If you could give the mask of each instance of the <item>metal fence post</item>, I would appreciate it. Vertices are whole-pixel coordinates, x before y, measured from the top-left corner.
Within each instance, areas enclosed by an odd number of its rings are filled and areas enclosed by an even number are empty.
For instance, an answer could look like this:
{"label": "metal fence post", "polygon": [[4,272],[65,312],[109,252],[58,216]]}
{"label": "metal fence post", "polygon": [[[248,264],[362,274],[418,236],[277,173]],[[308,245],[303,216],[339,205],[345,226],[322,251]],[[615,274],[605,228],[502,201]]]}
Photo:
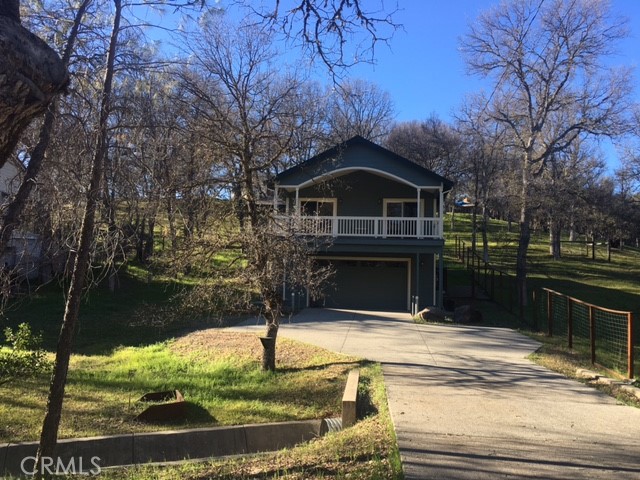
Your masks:
{"label": "metal fence post", "polygon": [[495,268],[492,268],[491,271],[491,286],[490,297],[494,302],[495,300]]}
{"label": "metal fence post", "polygon": [[596,363],[596,342],[595,315],[593,306],[589,306],[589,317],[590,339],[591,359],[591,363],[594,364]]}
{"label": "metal fence post", "polygon": [[532,294],[533,316],[533,327],[535,331],[539,331],[538,322],[538,313],[539,315],[538,308],[539,310],[538,302],[539,300],[538,289],[533,289]]}
{"label": "metal fence post", "polygon": [[628,331],[627,339],[628,357],[628,378],[633,380],[634,376],[634,353],[633,330],[633,323],[634,317],[632,312],[628,312],[628,326],[627,324]]}
{"label": "metal fence post", "polygon": [[568,345],[569,349],[573,349],[573,301],[569,298],[565,296],[567,303],[567,313],[568,333]]}
{"label": "metal fence post", "polygon": [[547,291],[547,310],[548,332],[548,336],[551,337],[553,336],[553,296],[551,292]]}

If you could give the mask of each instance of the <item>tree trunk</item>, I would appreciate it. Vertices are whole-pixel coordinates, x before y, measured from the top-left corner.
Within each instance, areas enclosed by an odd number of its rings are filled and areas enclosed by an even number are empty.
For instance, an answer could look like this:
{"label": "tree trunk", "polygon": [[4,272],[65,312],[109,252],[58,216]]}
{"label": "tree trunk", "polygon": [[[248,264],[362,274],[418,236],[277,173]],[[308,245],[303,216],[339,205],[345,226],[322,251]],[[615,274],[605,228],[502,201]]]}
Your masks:
{"label": "tree trunk", "polygon": [[[37,183],[37,178],[44,160],[46,151],[49,145],[57,110],[57,103],[54,99],[48,107],[40,130],[38,142],[28,156],[29,160],[24,177],[16,194],[6,206],[1,219],[0,246],[0,253],[5,251],[13,232],[19,224],[22,213],[33,188]],[[87,9],[92,0],[84,0],[78,8],[65,47],[61,61],[66,71],[72,53],[74,49],[80,25]],[[42,273],[43,281],[48,281],[51,272]],[[4,7],[7,2],[4,3],[0,0],[0,6]],[[0,8],[0,15],[2,15],[3,8]],[[20,2],[15,1],[15,6]]]}
{"label": "tree trunk", "polygon": [[146,262],[153,256],[154,251],[155,229],[155,216],[148,219],[148,232],[146,236],[144,245],[143,254],[143,261]]}
{"label": "tree trunk", "polygon": [[15,0],[0,0],[0,169],[12,153],[24,130],[36,116],[43,114],[54,97],[65,90],[69,80],[66,66],[58,54],[43,41],[20,24],[19,11],[19,2]]}
{"label": "tree trunk", "polygon": [[561,256],[561,228],[559,223],[554,218],[552,214],[549,220],[549,228],[550,242],[549,246],[550,250],[550,254],[554,260],[560,260]]}
{"label": "tree trunk", "polygon": [[450,227],[451,231],[453,231],[455,227],[455,202],[453,202],[452,205],[451,209],[450,222]]}
{"label": "tree trunk", "polygon": [[489,250],[488,237],[487,229],[488,231],[488,214],[486,206],[486,200],[482,210],[482,231],[483,253],[483,259],[486,264],[490,262]]}
{"label": "tree trunk", "polygon": [[166,206],[168,221],[168,228],[170,240],[170,247],[172,255],[176,253],[177,247],[177,236],[175,216],[176,216],[174,202],[175,192],[170,192],[166,200]]}
{"label": "tree trunk", "polygon": [[76,258],[68,293],[64,316],[57,347],[46,412],[43,423],[36,460],[36,478],[41,478],[45,473],[43,459],[54,456],[60,422],[74,331],[78,319],[82,294],[85,284],[85,277],[89,267],[91,247],[93,242],[96,210],[101,192],[102,171],[107,151],[108,120],[110,111],[112,84],[117,40],[120,27],[121,9],[121,0],[114,0],[115,7],[113,28],[110,40],[103,90],[102,94],[95,152],[92,163],[91,179],[84,212]]}
{"label": "tree trunk", "polygon": [[267,371],[276,371],[276,343],[279,326],[279,322],[271,320],[272,321],[267,320],[267,327],[265,336],[261,339],[263,347],[262,358],[262,370]]}
{"label": "tree trunk", "polygon": [[529,205],[529,176],[528,172],[530,155],[527,151],[523,160],[522,171],[521,198],[520,227],[520,231],[516,262],[516,279],[519,311],[520,323],[524,322],[524,309],[527,304],[527,254],[531,236],[531,213]]}

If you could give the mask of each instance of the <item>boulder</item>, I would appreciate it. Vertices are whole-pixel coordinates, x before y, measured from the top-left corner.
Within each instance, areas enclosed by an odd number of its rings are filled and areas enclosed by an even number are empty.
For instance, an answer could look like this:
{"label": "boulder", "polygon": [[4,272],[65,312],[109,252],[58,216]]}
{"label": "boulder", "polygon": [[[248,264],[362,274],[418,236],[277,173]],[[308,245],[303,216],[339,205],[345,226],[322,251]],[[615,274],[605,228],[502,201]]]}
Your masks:
{"label": "boulder", "polygon": [[430,322],[445,322],[446,315],[444,311],[436,307],[427,307],[417,314],[423,321]]}
{"label": "boulder", "polygon": [[461,324],[468,324],[481,323],[483,320],[482,313],[474,308],[470,305],[462,305],[464,306],[457,307],[454,312],[454,323]]}

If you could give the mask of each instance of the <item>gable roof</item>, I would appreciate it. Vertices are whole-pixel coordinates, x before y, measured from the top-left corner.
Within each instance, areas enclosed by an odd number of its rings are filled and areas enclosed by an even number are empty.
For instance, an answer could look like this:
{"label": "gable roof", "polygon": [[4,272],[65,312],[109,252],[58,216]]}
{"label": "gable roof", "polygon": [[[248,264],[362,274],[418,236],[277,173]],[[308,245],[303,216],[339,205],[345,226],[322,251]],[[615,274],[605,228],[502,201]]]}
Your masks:
{"label": "gable roof", "polygon": [[276,182],[280,188],[288,189],[303,188],[356,171],[367,171],[411,186],[415,188],[430,188],[442,186],[445,191],[453,188],[453,182],[391,151],[360,136],[356,136],[319,154],[306,161],[284,171],[275,177]]}

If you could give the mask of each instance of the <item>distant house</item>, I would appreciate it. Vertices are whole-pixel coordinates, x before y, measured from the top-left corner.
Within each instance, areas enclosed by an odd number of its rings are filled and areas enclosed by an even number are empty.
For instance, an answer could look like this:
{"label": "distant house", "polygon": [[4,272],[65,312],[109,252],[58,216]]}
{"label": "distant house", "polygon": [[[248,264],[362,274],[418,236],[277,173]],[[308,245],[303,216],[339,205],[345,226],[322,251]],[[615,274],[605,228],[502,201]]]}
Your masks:
{"label": "distant house", "polygon": [[335,276],[319,298],[311,298],[306,294],[294,301],[300,305],[359,309],[416,311],[426,306],[442,305],[443,289],[443,211],[444,197],[453,186],[452,182],[362,137],[357,136],[277,175],[275,182],[274,205],[278,205],[279,212],[278,221],[293,225],[298,235],[331,239],[313,252],[317,261],[330,263],[335,269]]}
{"label": "distant house", "polygon": [[0,169],[0,204],[5,203],[10,196],[16,194],[20,184],[22,175],[24,171],[23,165],[15,158],[10,158]]}
{"label": "distant house", "polygon": [[[39,275],[39,269],[42,252],[42,244],[40,236],[32,233],[14,230],[6,250],[0,253],[0,264],[3,268],[11,270],[17,279],[37,279]],[[24,171],[24,167],[17,159],[11,158],[0,169],[0,210],[18,190]]]}

